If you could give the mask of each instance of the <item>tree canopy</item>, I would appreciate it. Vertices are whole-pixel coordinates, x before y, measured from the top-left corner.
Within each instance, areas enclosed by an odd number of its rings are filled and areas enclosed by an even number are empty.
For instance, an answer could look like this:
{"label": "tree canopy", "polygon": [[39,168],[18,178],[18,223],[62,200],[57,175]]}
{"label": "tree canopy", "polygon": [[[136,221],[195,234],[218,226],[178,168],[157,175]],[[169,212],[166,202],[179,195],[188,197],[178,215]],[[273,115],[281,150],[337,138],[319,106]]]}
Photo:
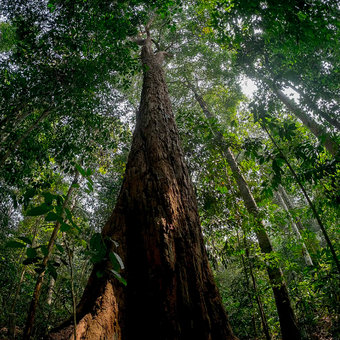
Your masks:
{"label": "tree canopy", "polygon": [[[113,237],[100,233],[117,202],[125,207],[128,203],[119,203],[127,167],[139,153],[133,148],[129,156],[140,108],[142,77],[151,68],[140,54],[141,47],[149,37],[152,54],[162,59],[172,108],[177,126],[181,145],[194,190],[190,198],[197,201],[205,248],[234,334],[240,339],[336,339],[340,334],[339,314],[340,288],[340,208],[340,102],[340,6],[335,0],[266,0],[142,1],[4,0],[0,7],[0,288],[1,294],[0,337],[21,338],[30,323],[29,337],[36,339],[43,337],[67,318],[76,318],[76,306],[80,301],[93,265],[98,282],[107,274],[102,263],[109,261],[119,292],[128,291],[130,268],[136,267]],[[150,271],[140,268],[140,279],[146,283],[157,264],[150,261]],[[36,300],[33,319],[29,321],[31,297]],[[285,309],[279,304],[280,296],[286,296],[289,302]],[[127,244],[142,248],[144,237]],[[285,315],[289,315],[296,331],[287,326]],[[156,130],[150,133],[150,142],[159,138]],[[40,277],[41,285],[38,297],[33,298]],[[251,81],[256,86],[252,93],[247,86]],[[162,176],[148,182],[162,183]],[[191,267],[190,263],[179,259],[178,263]],[[176,198],[187,195],[187,191],[175,194]]]}

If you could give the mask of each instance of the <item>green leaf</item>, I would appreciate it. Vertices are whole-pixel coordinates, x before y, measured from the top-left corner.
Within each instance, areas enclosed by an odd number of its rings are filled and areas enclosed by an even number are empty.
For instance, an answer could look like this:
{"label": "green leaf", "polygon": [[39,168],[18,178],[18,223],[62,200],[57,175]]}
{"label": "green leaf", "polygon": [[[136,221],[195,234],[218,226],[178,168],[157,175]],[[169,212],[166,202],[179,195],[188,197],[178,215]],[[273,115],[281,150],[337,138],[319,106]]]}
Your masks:
{"label": "green leaf", "polygon": [[33,264],[39,262],[42,258],[38,256],[34,258],[28,258],[23,261],[23,265],[28,265]]}
{"label": "green leaf", "polygon": [[119,263],[121,269],[123,270],[125,268],[123,262],[121,258],[117,253],[113,252],[114,255]]}
{"label": "green leaf", "polygon": [[86,172],[87,177],[88,176],[91,176],[93,173],[91,169],[89,167]]}
{"label": "green leaf", "polygon": [[61,262],[66,266],[70,265],[68,263],[68,262],[63,259],[60,259]]}
{"label": "green leaf", "polygon": [[72,219],[72,215],[71,211],[67,208],[65,208],[65,210],[67,218],[71,220]]}
{"label": "green leaf", "polygon": [[51,265],[55,267],[60,267],[60,263],[53,260],[49,260],[51,261],[48,261],[49,265]]}
{"label": "green leaf", "polygon": [[17,237],[17,238],[30,245],[32,245],[32,242],[29,238],[25,237]]}
{"label": "green leaf", "polygon": [[34,197],[36,193],[36,189],[35,188],[31,188],[29,189],[25,192],[24,197],[27,199]]}
{"label": "green leaf", "polygon": [[91,193],[93,190],[93,186],[88,182],[86,183]]}
{"label": "green leaf", "polygon": [[237,127],[237,122],[234,120],[232,120],[230,124],[232,128],[233,127]]}
{"label": "green leaf", "polygon": [[76,164],[75,165],[76,168],[83,177],[86,177],[87,175],[86,171],[80,166],[80,165]]}
{"label": "green leaf", "polygon": [[111,271],[116,278],[122,283],[126,286],[127,285],[127,281],[117,272],[113,270],[111,270]]}
{"label": "green leaf", "polygon": [[31,188],[30,190],[29,188],[23,196],[24,198],[24,209],[26,210],[28,206],[30,199],[36,195],[37,193],[36,189],[35,188]]}
{"label": "green leaf", "polygon": [[103,270],[99,270],[96,272],[96,276],[99,278],[103,277],[103,276],[105,272]]}
{"label": "green leaf", "polygon": [[46,221],[50,222],[53,221],[60,221],[58,222],[63,223],[63,218],[59,215],[53,212],[50,212],[46,215],[45,220]]}
{"label": "green leaf", "polygon": [[38,216],[43,215],[50,211],[54,207],[48,206],[44,203],[43,204],[30,210],[26,213],[26,216]]}
{"label": "green leaf", "polygon": [[55,200],[56,196],[51,194],[52,193],[46,192],[42,194],[44,198],[46,204],[49,206],[52,204],[53,200],[54,198]]}
{"label": "green leaf", "polygon": [[27,248],[26,253],[27,257],[30,259],[36,258],[37,256],[37,251],[35,249],[31,248]]}
{"label": "green leaf", "polygon": [[10,241],[6,243],[5,246],[7,248],[25,248],[26,246],[26,245],[20,242],[16,241]]}
{"label": "green leaf", "polygon": [[48,254],[48,250],[47,246],[43,245],[41,246],[41,250],[44,256],[47,256]]}
{"label": "green leaf", "polygon": [[64,252],[64,248],[60,245],[59,244],[55,244],[56,248],[62,253]]}
{"label": "green leaf", "polygon": [[60,208],[63,204],[64,200],[63,196],[59,195],[56,197],[58,206],[60,206]]}
{"label": "green leaf", "polygon": [[99,250],[101,248],[102,242],[102,238],[100,233],[94,233],[90,240],[90,248],[93,250]]}
{"label": "green leaf", "polygon": [[48,267],[47,272],[55,279],[53,280],[57,280],[57,274],[56,270],[54,266],[49,264]]}
{"label": "green leaf", "polygon": [[79,232],[81,232],[81,230],[76,223],[75,224],[73,220],[70,220],[71,223],[74,228]]}
{"label": "green leaf", "polygon": [[113,270],[116,272],[119,272],[120,270],[120,265],[115,255],[113,254],[115,253],[110,253],[109,256],[111,262],[113,266]]}
{"label": "green leaf", "polygon": [[57,213],[57,214],[62,215],[63,213],[63,209],[64,209],[62,205],[57,205],[55,208],[55,209]]}
{"label": "green leaf", "polygon": [[81,186],[77,183],[73,183],[71,186],[71,187],[78,188]]}
{"label": "green leaf", "polygon": [[62,223],[60,229],[60,231],[65,232],[69,231],[72,227],[68,224],[64,223]]}
{"label": "green leaf", "polygon": [[34,268],[34,271],[38,274],[42,274],[40,273],[44,272],[45,268],[41,266]]}

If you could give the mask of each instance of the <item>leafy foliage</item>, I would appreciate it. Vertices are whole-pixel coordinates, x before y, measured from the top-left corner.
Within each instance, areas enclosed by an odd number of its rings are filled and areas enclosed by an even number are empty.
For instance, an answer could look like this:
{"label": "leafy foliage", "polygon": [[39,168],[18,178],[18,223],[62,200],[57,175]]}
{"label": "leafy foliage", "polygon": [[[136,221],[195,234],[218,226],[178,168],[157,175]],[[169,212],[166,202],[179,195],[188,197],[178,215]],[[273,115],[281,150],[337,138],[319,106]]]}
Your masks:
{"label": "leafy foliage", "polygon": [[[267,265],[279,266],[283,269],[302,335],[315,339],[339,337],[339,275],[331,253],[297,182],[302,184],[322,220],[339,257],[339,196],[340,181],[339,154],[325,150],[327,139],[339,147],[339,20],[339,6],[333,1],[193,1],[184,6],[175,1],[70,1],[58,0],[40,1],[3,1],[0,28],[0,276],[1,297],[0,328],[8,326],[11,337],[16,327],[22,330],[38,272],[45,272],[45,284],[42,289],[34,337],[39,338],[72,313],[70,265],[74,268],[74,285],[77,302],[81,296],[92,265],[96,265],[98,277],[114,277],[116,283],[126,285],[124,266],[119,253],[124,251],[112,239],[103,239],[100,230],[110,215],[123,180],[139,97],[140,88],[138,48],[130,37],[144,33],[142,26],[153,16],[152,32],[155,39],[155,50],[166,50],[173,56],[166,64],[169,89],[186,159],[195,187],[207,252],[235,333],[241,339],[265,339],[263,322],[267,322],[272,339],[280,339],[279,320],[265,269]],[[232,151],[254,197],[276,252],[275,256],[263,256],[256,241],[255,221],[246,209],[223,152],[225,145]],[[49,238],[57,222],[61,226],[46,267],[42,266],[42,259],[49,254]],[[242,92],[244,76],[253,79],[258,87],[250,99]],[[287,212],[277,198],[277,192],[282,185],[291,204]],[[196,98],[201,98],[215,117],[207,120]],[[300,118],[304,114],[321,129],[315,134]],[[314,265],[307,268],[303,256],[306,247]],[[65,203],[69,187],[74,191],[71,200]],[[293,222],[299,226],[300,240],[294,233]],[[83,179],[71,184],[76,171]],[[267,321],[261,318],[259,298]],[[282,100],[278,91],[282,92],[289,100]],[[110,270],[103,270],[105,263],[110,263]],[[294,169],[296,176],[292,175],[287,163]],[[267,129],[275,143],[268,136],[263,128]]]}

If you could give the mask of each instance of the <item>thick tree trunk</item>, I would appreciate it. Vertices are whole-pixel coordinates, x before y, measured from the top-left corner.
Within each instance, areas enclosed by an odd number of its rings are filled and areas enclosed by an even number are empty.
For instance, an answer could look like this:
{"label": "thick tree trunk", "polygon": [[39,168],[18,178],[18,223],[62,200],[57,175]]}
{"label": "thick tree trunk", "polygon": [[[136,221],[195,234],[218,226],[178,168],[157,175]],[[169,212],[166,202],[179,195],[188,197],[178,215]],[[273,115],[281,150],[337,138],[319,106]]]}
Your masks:
{"label": "thick tree trunk", "polygon": [[[178,133],[170,103],[164,73],[161,66],[164,53],[154,54],[151,47],[151,39],[149,33],[142,49],[142,59],[144,66],[144,79],[140,106],[137,116],[137,122],[123,184],[116,206],[102,233],[103,238],[109,237],[119,243],[118,252],[127,268],[121,273],[127,280],[127,287],[108,275],[98,278],[95,274],[100,267],[110,271],[110,264],[106,262],[94,268],[80,303],[77,308],[77,338],[82,340],[103,339],[129,340],[136,339],[136,332],[142,338],[153,340],[175,340],[179,339],[212,340],[236,339],[233,334],[210,268],[204,244],[194,192],[179,143]],[[72,339],[72,321],[70,320],[48,337],[51,339]]]}
{"label": "thick tree trunk", "polygon": [[[259,245],[263,254],[273,254],[274,251],[269,238],[266,232],[264,222],[260,217],[259,210],[247,183],[242,174],[232,152],[225,142],[222,133],[218,131],[214,131],[216,140],[217,143],[221,144],[221,148],[225,158],[232,171],[233,175],[235,179],[241,196],[250,215],[254,216],[255,230]],[[274,263],[267,266],[267,271],[274,295],[275,300],[280,322],[281,331],[283,340],[299,340],[301,339],[293,309],[291,305],[290,299],[286,284],[284,280],[281,268]],[[188,87],[192,90],[207,119],[213,118],[213,115],[208,108],[204,100],[197,92],[194,86],[189,82],[187,82]]]}

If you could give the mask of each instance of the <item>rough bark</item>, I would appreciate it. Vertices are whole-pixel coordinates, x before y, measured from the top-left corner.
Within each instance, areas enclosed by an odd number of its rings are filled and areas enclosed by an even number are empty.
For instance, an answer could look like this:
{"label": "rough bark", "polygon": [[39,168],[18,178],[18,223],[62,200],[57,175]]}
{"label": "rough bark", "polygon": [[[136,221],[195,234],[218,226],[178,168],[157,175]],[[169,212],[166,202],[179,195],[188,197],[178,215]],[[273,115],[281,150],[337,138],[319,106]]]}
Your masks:
{"label": "rough bark", "polygon": [[301,245],[302,249],[302,254],[304,258],[304,260],[307,266],[313,266],[313,262],[311,258],[307,248],[302,237],[296,224],[293,219],[285,202],[282,197],[280,191],[280,187],[279,190],[276,194],[277,199],[280,206],[285,210],[288,215],[292,229],[298,241]]}
{"label": "rough bark", "polygon": [[290,99],[279,89],[274,85],[272,85],[271,88],[273,92],[290,111],[315,135],[315,137],[319,139],[329,153],[334,156],[339,152],[339,145],[333,141],[329,134],[325,130],[324,126],[321,126],[302,110]]}
{"label": "rough bark", "polygon": [[[214,131],[216,141],[220,146],[226,160],[231,169],[239,190],[241,196],[250,215],[254,216],[255,230],[259,245],[263,254],[273,254],[274,251],[269,238],[266,232],[264,222],[260,217],[259,209],[248,186],[248,185],[241,172],[232,152],[225,142],[222,134],[219,130]],[[267,266],[267,271],[274,295],[279,318],[282,336],[282,340],[300,340],[301,338],[297,325],[296,318],[291,304],[289,295],[286,284],[284,280],[282,270],[275,264],[271,264]],[[188,87],[192,90],[207,119],[213,118],[213,115],[208,108],[203,98],[197,92],[194,86],[189,82],[187,82]]]}
{"label": "rough bark", "polygon": [[[114,210],[109,220],[103,229],[102,236],[111,238],[119,243],[117,251],[126,265],[122,274],[128,283],[126,287],[108,275],[98,278],[95,274],[100,267],[110,271],[110,264],[106,262],[94,268],[82,298],[77,308],[77,339],[108,339],[131,340],[136,338],[136,331],[144,338],[152,340],[180,340],[184,339],[209,340],[236,339],[232,332],[210,269],[200,226],[198,211],[193,188],[179,143],[178,133],[170,103],[164,73],[161,66],[164,53],[154,54],[151,47],[151,39],[149,33],[142,49],[142,61],[144,65],[144,78],[139,111],[123,184]],[[48,339],[72,339],[72,321],[69,320],[51,334]]]}

